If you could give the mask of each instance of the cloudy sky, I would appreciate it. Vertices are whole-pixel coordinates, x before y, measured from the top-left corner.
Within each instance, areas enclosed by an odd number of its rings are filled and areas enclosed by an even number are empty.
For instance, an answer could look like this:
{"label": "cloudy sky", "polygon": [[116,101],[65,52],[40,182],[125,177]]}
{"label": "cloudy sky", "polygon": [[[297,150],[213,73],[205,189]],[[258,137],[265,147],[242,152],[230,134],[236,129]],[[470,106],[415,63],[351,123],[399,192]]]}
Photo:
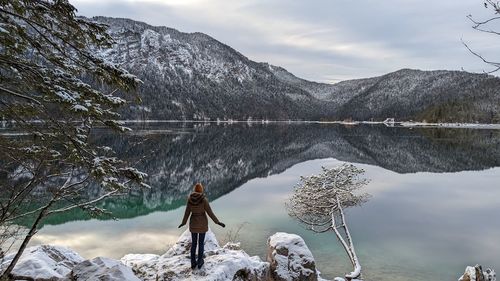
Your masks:
{"label": "cloudy sky", "polygon": [[461,38],[477,51],[493,59],[495,51],[500,49],[500,37],[474,31],[466,17],[469,13],[480,19],[490,15],[489,10],[485,9],[481,0],[310,0],[70,0],[78,9],[80,14],[87,16],[99,15],[130,18],[151,24],[171,27],[184,32],[203,32],[234,48],[253,60],[282,66],[298,76],[311,80],[329,82],[380,75],[403,68],[464,70],[478,72],[490,69],[468,52],[461,42]]}

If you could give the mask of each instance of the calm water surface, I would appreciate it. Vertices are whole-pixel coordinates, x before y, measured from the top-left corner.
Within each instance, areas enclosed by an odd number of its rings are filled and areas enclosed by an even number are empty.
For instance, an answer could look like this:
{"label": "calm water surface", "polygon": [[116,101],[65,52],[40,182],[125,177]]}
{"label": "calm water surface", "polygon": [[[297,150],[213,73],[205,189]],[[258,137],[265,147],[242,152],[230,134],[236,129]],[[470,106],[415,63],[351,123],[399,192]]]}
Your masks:
{"label": "calm water surface", "polygon": [[[87,257],[104,256],[119,258],[128,253],[164,253],[183,230],[177,228],[182,218],[184,202],[194,182],[204,182],[214,212],[228,226],[224,229],[211,225],[219,240],[227,240],[229,230],[235,230],[243,223],[238,239],[249,254],[265,258],[267,237],[278,231],[300,234],[311,250],[324,277],[333,278],[351,270],[347,257],[332,233],[314,234],[289,217],[284,206],[299,177],[319,173],[322,167],[333,167],[345,162],[353,163],[366,170],[365,176],[372,181],[363,190],[373,196],[364,206],[347,209],[347,218],[366,279],[373,280],[456,280],[467,265],[480,264],[500,269],[500,130],[390,128],[383,126],[366,126],[346,127],[339,125],[301,124],[275,124],[250,126],[246,124],[216,125],[158,123],[135,125],[134,133],[118,139],[105,131],[97,132],[96,142],[114,146],[120,156],[138,162],[138,167],[150,174],[151,190],[132,192],[127,196],[106,201],[105,206],[121,220],[90,219],[78,211],[49,219],[31,244],[51,243],[70,247]],[[98,187],[93,187],[87,196],[98,194]]]}

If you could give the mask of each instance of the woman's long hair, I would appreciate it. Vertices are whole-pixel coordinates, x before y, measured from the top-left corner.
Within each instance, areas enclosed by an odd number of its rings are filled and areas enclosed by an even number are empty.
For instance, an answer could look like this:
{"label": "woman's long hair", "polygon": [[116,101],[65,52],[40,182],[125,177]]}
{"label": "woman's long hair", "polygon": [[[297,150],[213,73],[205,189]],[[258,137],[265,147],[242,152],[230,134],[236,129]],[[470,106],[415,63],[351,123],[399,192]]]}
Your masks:
{"label": "woman's long hair", "polygon": [[194,187],[194,192],[201,193],[203,193],[204,189],[203,185],[200,183],[196,183]]}

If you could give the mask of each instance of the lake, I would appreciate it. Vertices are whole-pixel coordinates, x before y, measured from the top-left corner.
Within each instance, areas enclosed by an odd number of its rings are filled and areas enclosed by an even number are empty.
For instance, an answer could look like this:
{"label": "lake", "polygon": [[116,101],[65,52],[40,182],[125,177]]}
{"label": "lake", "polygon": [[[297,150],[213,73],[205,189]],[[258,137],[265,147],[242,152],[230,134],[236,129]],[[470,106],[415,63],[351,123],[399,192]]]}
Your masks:
{"label": "lake", "polygon": [[[370,182],[363,190],[372,196],[366,204],[346,210],[347,219],[363,269],[365,280],[457,280],[467,265],[480,264],[500,270],[500,130],[387,127],[383,125],[296,124],[274,123],[267,124],[165,123],[133,123],[133,133],[118,137],[105,130],[95,131],[95,142],[115,147],[119,156],[134,162],[138,168],[148,173],[151,189],[131,191],[129,195],[104,201],[103,206],[112,211],[119,220],[107,218],[92,219],[77,211],[49,218],[31,244],[51,243],[70,247],[86,257],[106,256],[118,259],[128,253],[164,253],[185,229],[179,229],[186,198],[195,182],[203,182],[213,210],[227,228],[211,225],[219,240],[226,241],[240,227],[237,239],[249,255],[258,255],[265,259],[267,238],[275,232],[282,231],[301,235],[314,255],[318,268],[326,279],[341,276],[352,269],[348,259],[333,233],[314,234],[287,215],[285,205],[300,177],[319,173],[322,167],[332,167],[348,162],[363,168]],[[99,188],[93,185],[86,196],[92,197],[99,193]]]}

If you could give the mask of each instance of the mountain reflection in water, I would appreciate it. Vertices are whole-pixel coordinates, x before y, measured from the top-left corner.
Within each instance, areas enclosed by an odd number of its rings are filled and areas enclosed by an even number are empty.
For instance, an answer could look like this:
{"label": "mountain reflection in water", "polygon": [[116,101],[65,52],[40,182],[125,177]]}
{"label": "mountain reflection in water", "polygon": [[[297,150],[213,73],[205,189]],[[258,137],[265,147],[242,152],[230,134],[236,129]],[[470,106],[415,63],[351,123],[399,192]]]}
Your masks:
{"label": "mountain reflection in water", "polygon": [[[302,236],[315,256],[319,268],[327,279],[351,270],[347,259],[332,233],[316,235],[309,232],[288,216],[283,206],[300,176],[318,173],[322,166],[332,167],[343,162],[352,162],[366,170],[366,177],[372,180],[364,190],[373,196],[364,206],[348,210],[348,220],[364,270],[365,278],[372,280],[456,280],[466,265],[478,263],[494,267],[500,263],[500,223],[497,218],[500,208],[500,168],[493,168],[500,166],[500,130],[448,129],[414,129],[379,126],[363,126],[347,127],[329,124],[279,124],[257,125],[237,124],[227,125],[184,123],[133,124],[134,132],[118,138],[105,130],[95,131],[95,142],[115,147],[118,156],[137,163],[138,168],[148,173],[151,189],[134,191],[127,195],[107,200],[104,205],[122,220],[90,220],[78,211],[50,218],[31,244],[52,243],[71,247],[88,257],[101,255],[119,258],[127,253],[163,253],[183,230],[178,229],[186,198],[194,182],[203,181],[214,212],[229,226],[225,229],[211,225],[218,238],[224,240],[228,231],[236,229],[239,224],[247,223],[238,237],[244,249],[251,255],[265,256],[267,237],[277,231],[296,233]],[[93,185],[86,196],[97,197],[100,189]]]}
{"label": "mountain reflection in water", "polygon": [[[203,182],[207,188],[207,195],[213,200],[233,190],[249,180],[279,173],[298,163],[314,159],[333,158],[347,162],[375,165],[399,173],[432,172],[437,173],[470,170],[481,170],[500,165],[500,130],[446,129],[414,129],[379,126],[359,126],[349,127],[331,124],[286,124],[250,125],[245,124],[219,125],[211,123],[142,123],[132,125],[134,132],[124,136],[117,136],[105,130],[97,131],[95,135],[96,142],[114,147],[118,156],[134,163],[141,170],[149,174],[148,181],[152,188],[147,190],[135,190],[127,196],[107,200],[103,205],[119,218],[129,218],[160,210],[164,211],[174,209],[184,204],[194,182]],[[58,224],[70,220],[87,218],[77,210],[72,213],[50,218],[45,223]],[[97,197],[100,189],[95,186],[88,190],[88,197]]]}

